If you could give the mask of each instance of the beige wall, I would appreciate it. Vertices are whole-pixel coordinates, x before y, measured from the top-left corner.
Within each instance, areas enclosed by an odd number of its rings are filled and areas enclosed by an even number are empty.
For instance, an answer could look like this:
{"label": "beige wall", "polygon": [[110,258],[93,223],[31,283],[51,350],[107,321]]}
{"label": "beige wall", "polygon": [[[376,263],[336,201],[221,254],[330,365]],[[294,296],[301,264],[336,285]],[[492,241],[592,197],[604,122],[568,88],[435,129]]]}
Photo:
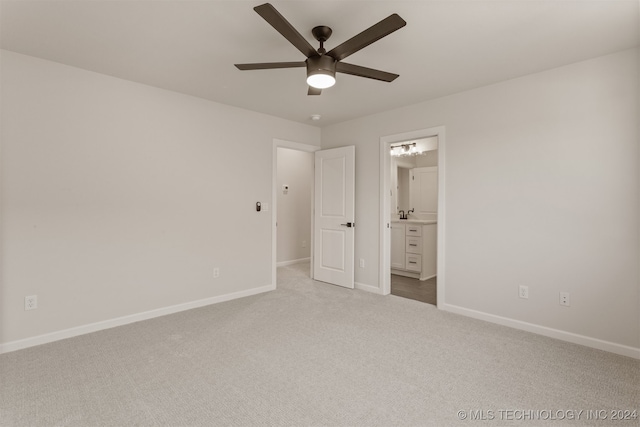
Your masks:
{"label": "beige wall", "polygon": [[[1,344],[160,308],[271,285],[271,211],[255,212],[256,201],[271,203],[272,147],[274,137],[319,146],[320,129],[78,69],[2,50],[2,164]],[[24,311],[24,296],[38,294],[38,310]],[[213,279],[213,267],[220,267],[220,278]]]}
{"label": "beige wall", "polygon": [[433,167],[438,165],[438,150],[430,150],[423,155],[415,157],[416,161],[416,167]]}
{"label": "beige wall", "polygon": [[[459,94],[322,128],[322,148],[356,144],[356,259],[365,258],[366,269],[356,269],[356,282],[379,287],[380,190],[379,185],[380,137],[439,126],[446,127],[445,185],[446,199],[446,305],[475,312],[552,329],[630,347],[640,348],[639,268],[639,211],[638,50],[630,50],[468,91]],[[571,292],[571,308],[558,305],[559,291]],[[529,285],[529,300],[518,299],[518,285]]]}
{"label": "beige wall", "polygon": [[[182,303],[254,289],[271,283],[271,212],[255,213],[255,201],[271,202],[271,151],[274,138],[320,145],[320,129],[5,51],[2,55],[1,167],[0,344]],[[446,126],[446,305],[633,347],[640,347],[639,243],[640,239],[638,119],[639,51],[626,51],[321,129],[323,148],[356,144],[356,259],[364,257],[366,268],[356,270],[356,283],[379,287],[379,137],[437,126]],[[38,294],[39,309],[23,311],[24,295]],[[572,307],[560,307],[557,302],[559,290],[571,292]],[[529,285],[529,300],[517,299],[517,285]],[[238,158],[248,159],[247,173],[238,173]],[[212,268],[220,267],[221,277],[213,279]]]}

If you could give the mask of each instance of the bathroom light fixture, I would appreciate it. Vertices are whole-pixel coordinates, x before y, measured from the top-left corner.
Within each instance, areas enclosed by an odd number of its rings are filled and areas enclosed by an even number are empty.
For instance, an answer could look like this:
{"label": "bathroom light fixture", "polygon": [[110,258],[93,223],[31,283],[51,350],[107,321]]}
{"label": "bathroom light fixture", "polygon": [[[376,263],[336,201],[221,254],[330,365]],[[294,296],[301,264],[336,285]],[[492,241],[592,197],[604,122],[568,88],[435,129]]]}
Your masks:
{"label": "bathroom light fixture", "polygon": [[398,157],[420,155],[424,153],[419,151],[415,142],[411,142],[413,143],[409,143],[393,146],[391,146],[390,151],[391,156]]}

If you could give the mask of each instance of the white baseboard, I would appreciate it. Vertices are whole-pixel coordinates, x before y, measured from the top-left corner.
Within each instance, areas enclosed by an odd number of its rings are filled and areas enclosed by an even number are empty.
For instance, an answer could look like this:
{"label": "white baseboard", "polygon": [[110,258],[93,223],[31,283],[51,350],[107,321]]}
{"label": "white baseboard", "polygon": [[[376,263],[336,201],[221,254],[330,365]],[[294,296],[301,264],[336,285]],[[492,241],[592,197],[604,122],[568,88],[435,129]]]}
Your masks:
{"label": "white baseboard", "polygon": [[355,289],[361,290],[373,293],[380,295],[383,295],[382,289],[379,288],[379,287],[368,285],[361,283],[355,282],[354,285]]}
{"label": "white baseboard", "polygon": [[391,274],[394,275],[416,279],[422,280],[420,277],[420,273],[411,272],[402,270],[391,269]]}
{"label": "white baseboard", "polygon": [[309,262],[310,261],[310,257],[306,257],[308,258],[305,258],[293,260],[279,262],[275,265],[278,267],[281,267],[291,265],[300,263]]}
{"label": "white baseboard", "polygon": [[640,359],[640,348],[637,348],[611,342],[569,332],[521,321],[490,314],[450,304],[443,304],[439,309],[477,319],[506,326],[573,343],[586,346],[633,358]]}
{"label": "white baseboard", "polygon": [[271,291],[276,289],[276,285],[268,285],[260,287],[246,290],[175,305],[107,320],[88,324],[37,336],[5,343],[0,345],[0,354],[14,351],[81,335],[111,328],[150,319],[174,313],[223,302]]}

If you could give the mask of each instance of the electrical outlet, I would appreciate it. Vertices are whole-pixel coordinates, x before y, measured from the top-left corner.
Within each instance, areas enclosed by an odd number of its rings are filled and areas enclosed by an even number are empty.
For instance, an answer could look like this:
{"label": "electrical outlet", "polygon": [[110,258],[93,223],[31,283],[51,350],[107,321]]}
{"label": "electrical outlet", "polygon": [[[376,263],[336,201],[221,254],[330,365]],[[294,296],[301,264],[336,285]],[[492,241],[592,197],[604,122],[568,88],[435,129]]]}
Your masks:
{"label": "electrical outlet", "polygon": [[218,278],[220,275],[220,269],[218,268],[214,268],[213,271],[213,276],[214,278]]}
{"label": "electrical outlet", "polygon": [[524,299],[528,299],[529,297],[529,293],[528,286],[522,285],[520,285],[519,288],[519,297]]}
{"label": "electrical outlet", "polygon": [[570,306],[570,294],[567,292],[560,292],[559,297],[559,304],[565,306]]}
{"label": "electrical outlet", "polygon": [[365,260],[361,258],[359,260],[359,267],[361,268],[365,268]]}
{"label": "electrical outlet", "polygon": [[33,295],[31,296],[26,296],[24,301],[25,307],[24,306],[25,311],[29,310],[33,310],[38,308],[37,303],[37,295]]}
{"label": "electrical outlet", "polygon": [[307,242],[308,241],[304,240],[302,242],[302,248],[306,248],[307,246]]}

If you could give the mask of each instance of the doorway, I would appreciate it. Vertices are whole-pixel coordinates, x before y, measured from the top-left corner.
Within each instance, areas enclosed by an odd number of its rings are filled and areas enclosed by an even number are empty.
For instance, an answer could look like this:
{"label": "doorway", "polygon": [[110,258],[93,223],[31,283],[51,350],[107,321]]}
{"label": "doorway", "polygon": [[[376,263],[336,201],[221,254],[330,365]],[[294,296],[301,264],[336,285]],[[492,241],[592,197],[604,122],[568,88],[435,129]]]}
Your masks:
{"label": "doorway", "polygon": [[311,243],[308,251],[310,255],[309,278],[330,284],[354,289],[354,281],[355,219],[354,215],[355,203],[355,146],[337,147],[320,151],[320,147],[274,139],[272,155],[272,199],[273,203],[272,216],[272,285],[277,288],[278,246],[278,192],[288,193],[292,188],[283,182],[278,183],[278,150],[284,148],[313,154],[312,190],[310,194],[312,232],[309,238]]}
{"label": "doorway", "polygon": [[272,185],[272,282],[275,287],[277,280],[277,271],[278,267],[302,269],[307,277],[313,278],[310,261],[313,257],[313,247],[312,218],[314,198],[314,189],[313,164],[314,152],[320,150],[320,147],[306,144],[274,139],[273,143],[272,164]]}
{"label": "doorway", "polygon": [[277,177],[276,188],[277,197],[275,201],[277,208],[277,267],[310,262],[311,230],[311,202],[313,183],[313,153],[280,147],[277,150]]}
{"label": "doorway", "polygon": [[[445,195],[444,191],[445,177],[445,127],[437,127],[388,136],[380,138],[380,215],[381,219],[380,230],[380,273],[382,293],[386,295],[391,293],[392,266],[396,272],[405,272],[402,280],[417,279],[417,283],[437,278],[435,285],[436,301],[437,306],[444,304],[445,280],[445,259],[444,255],[445,229]],[[392,161],[391,150],[392,146],[410,146],[401,148],[409,151],[415,141],[425,140],[433,137],[437,138],[437,154],[432,154],[430,162],[436,162],[436,167],[434,184],[437,188],[436,207],[435,212],[423,203],[418,208],[410,206],[402,210],[398,202],[405,203],[406,199],[398,194],[397,179],[392,178]],[[426,166],[419,168],[417,164],[407,166],[415,171],[433,168],[433,166]],[[408,219],[399,220],[401,216],[415,220],[415,226],[409,227]],[[392,262],[392,243],[394,243],[395,256]],[[423,262],[432,262],[425,270]],[[410,176],[410,180],[421,179],[415,176]],[[401,258],[398,254],[400,249],[404,249]],[[392,239],[392,233],[401,239]],[[434,254],[426,254],[430,250],[434,250]],[[399,225],[392,229],[392,224]],[[423,245],[418,247],[413,245]]]}
{"label": "doorway", "polygon": [[438,140],[437,136],[423,138],[390,144],[391,163],[390,174],[390,202],[389,209],[391,221],[391,294],[433,305],[437,305],[437,194]]}

